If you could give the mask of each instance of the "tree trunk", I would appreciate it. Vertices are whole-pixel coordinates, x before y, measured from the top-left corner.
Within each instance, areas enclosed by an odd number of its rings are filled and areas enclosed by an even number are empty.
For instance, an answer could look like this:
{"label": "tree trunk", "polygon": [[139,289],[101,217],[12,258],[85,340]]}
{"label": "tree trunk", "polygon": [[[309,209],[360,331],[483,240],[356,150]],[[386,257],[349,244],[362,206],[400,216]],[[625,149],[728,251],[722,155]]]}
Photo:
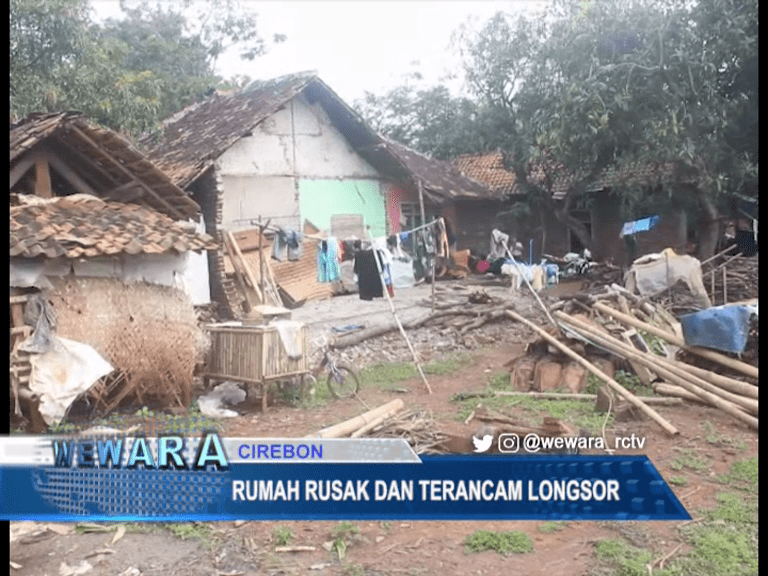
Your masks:
{"label": "tree trunk", "polygon": [[711,200],[704,191],[696,188],[695,191],[699,198],[700,203],[704,218],[703,222],[699,225],[699,237],[698,258],[703,261],[714,255],[720,235],[719,213]]}
{"label": "tree trunk", "polygon": [[554,211],[555,215],[559,221],[566,225],[577,237],[582,245],[592,251],[592,241],[591,234],[583,223],[568,213],[567,209],[559,209],[555,208]]}

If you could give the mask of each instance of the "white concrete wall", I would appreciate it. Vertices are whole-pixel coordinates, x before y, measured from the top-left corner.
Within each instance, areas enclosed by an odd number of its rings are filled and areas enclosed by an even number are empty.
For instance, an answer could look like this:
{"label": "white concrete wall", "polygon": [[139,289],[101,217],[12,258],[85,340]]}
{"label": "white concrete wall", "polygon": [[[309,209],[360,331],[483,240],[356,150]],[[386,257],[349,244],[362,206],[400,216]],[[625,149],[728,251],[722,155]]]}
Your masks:
{"label": "white concrete wall", "polygon": [[274,225],[290,228],[299,229],[300,225],[299,204],[299,196],[294,184],[295,179],[291,177],[244,175],[222,175],[222,225],[225,230],[250,229],[256,226],[255,222],[261,215],[264,221],[270,217]]}
{"label": "white concrete wall", "polygon": [[184,253],[146,254],[131,255],[123,254],[117,257],[103,257],[69,260],[61,258],[55,259],[37,259],[11,258],[10,263],[11,287],[37,287],[43,289],[52,287],[47,277],[65,276],[71,273],[79,277],[107,277],[119,279],[128,284],[135,282],[143,282],[179,288],[189,295],[192,305],[201,305],[210,303],[207,256],[189,251]]}
{"label": "white concrete wall", "polygon": [[300,95],[255,128],[251,136],[242,138],[221,156],[217,163],[223,186],[222,224],[224,229],[232,230],[255,227],[250,221],[259,218],[272,218],[274,224],[299,229],[301,225],[297,179],[382,179],[377,171],[351,148],[344,137],[333,125],[320,104],[309,105]]}

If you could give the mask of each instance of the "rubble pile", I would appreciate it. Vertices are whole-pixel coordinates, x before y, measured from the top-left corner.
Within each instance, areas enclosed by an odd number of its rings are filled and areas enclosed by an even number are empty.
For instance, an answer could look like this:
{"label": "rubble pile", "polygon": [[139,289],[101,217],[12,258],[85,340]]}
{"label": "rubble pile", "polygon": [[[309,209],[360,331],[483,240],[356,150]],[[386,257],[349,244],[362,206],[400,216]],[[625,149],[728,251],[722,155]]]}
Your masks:
{"label": "rubble pile", "polygon": [[755,429],[758,423],[757,353],[757,324],[752,322],[749,352],[741,357],[697,346],[686,345],[681,324],[675,316],[660,306],[637,296],[614,284],[597,293],[583,293],[566,296],[551,308],[561,330],[550,329],[542,339],[530,345],[526,355],[510,363],[511,382],[519,390],[543,391],[564,388],[571,392],[580,392],[584,386],[584,368],[587,364],[598,365],[602,371],[600,377],[624,398],[637,407],[642,400],[623,389],[612,377],[612,363],[620,362],[637,375],[640,381],[659,395],[682,398],[714,406]]}
{"label": "rubble pile", "polygon": [[[524,341],[530,335],[530,331],[514,322],[504,314],[506,309],[517,308],[524,310],[527,316],[544,321],[543,313],[529,295],[516,295],[514,303],[508,300],[491,296],[483,290],[473,289],[460,285],[439,289],[433,310],[419,319],[403,324],[410,340],[422,361],[429,362],[444,353],[472,350],[502,342]],[[377,326],[337,337],[331,344],[343,361],[358,368],[383,362],[407,362],[413,359],[407,344],[399,332],[395,323],[384,326]],[[422,302],[423,307],[431,307],[431,302]]]}

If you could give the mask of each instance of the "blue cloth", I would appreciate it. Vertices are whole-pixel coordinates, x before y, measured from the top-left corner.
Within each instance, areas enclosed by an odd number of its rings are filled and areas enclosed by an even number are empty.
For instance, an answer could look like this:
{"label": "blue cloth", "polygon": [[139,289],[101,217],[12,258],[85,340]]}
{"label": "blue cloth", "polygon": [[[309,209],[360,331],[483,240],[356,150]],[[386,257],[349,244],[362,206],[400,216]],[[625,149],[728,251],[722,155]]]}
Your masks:
{"label": "blue cloth", "polygon": [[655,225],[660,221],[660,217],[656,215],[650,217],[630,222],[624,223],[619,237],[633,235],[638,232],[648,231],[655,227]]}
{"label": "blue cloth", "polygon": [[680,320],[686,345],[710,348],[727,352],[738,353],[743,352],[747,344],[750,318],[755,313],[755,309],[749,306],[741,305],[727,305],[707,309],[691,314],[683,315]]}
{"label": "blue cloth", "polygon": [[317,266],[318,282],[323,283],[332,282],[340,278],[341,275],[338,256],[338,244],[335,237],[330,237],[318,244],[317,253]]}

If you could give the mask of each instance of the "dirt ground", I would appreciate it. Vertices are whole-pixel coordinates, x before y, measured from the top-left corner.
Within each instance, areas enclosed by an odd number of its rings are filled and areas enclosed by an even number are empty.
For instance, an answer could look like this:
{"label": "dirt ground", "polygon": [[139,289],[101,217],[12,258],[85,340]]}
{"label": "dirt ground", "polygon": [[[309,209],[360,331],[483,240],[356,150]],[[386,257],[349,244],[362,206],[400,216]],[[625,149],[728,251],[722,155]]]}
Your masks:
{"label": "dirt ground", "polygon": [[[684,554],[692,548],[682,535],[680,522],[573,522],[563,523],[523,522],[437,522],[395,521],[391,522],[226,522],[203,525],[129,525],[126,533],[115,542],[115,527],[109,532],[77,533],[72,526],[56,526],[57,530],[32,530],[12,543],[10,557],[17,567],[10,572],[22,576],[114,575],[133,576],[203,576],[292,575],[315,574],[319,576],[472,575],[566,575],[629,574],[624,571],[604,571],[595,556],[595,544],[605,540],[619,540],[650,552],[653,559]],[[629,432],[648,438],[644,451],[666,480],[677,479],[670,486],[696,521],[717,505],[716,495],[723,490],[716,477],[727,472],[733,463],[757,456],[758,434],[713,408],[688,403],[677,407],[658,407],[658,411],[682,431],[679,437],[670,438],[652,421],[616,424],[607,430],[607,436]],[[222,436],[277,437],[300,437],[364,411],[400,396],[409,408],[431,409],[438,426],[448,431],[471,435],[479,424],[457,418],[458,405],[450,399],[455,393],[486,388],[489,376],[503,370],[503,364],[523,350],[524,342],[507,342],[475,352],[469,361],[451,374],[429,377],[434,394],[429,394],[418,378],[397,384],[405,393],[367,387],[360,391],[360,399],[332,400],[311,409],[276,404],[263,413],[257,408],[226,422]],[[533,541],[533,552],[502,555],[494,551],[470,553],[465,549],[465,539],[477,530],[525,532]],[[534,422],[546,413],[535,416],[511,406],[506,413]],[[276,546],[287,541],[289,545],[313,548],[298,552],[276,552]],[[680,454],[694,455],[699,465],[681,465]],[[346,546],[343,559],[331,543],[341,537]],[[24,530],[24,523],[13,523],[12,530]]]}

